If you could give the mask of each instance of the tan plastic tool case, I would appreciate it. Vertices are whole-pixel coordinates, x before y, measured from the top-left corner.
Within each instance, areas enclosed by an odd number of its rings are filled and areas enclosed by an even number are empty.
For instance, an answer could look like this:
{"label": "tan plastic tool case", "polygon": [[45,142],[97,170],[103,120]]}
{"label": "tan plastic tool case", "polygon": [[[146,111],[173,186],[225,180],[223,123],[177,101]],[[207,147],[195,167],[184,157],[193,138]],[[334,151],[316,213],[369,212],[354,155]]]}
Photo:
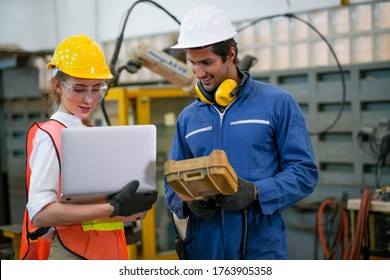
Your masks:
{"label": "tan plastic tool case", "polygon": [[215,150],[208,156],[200,157],[191,159],[181,160],[182,161],[169,160],[164,163],[164,175],[167,181],[182,200],[189,201],[199,198],[220,194],[228,195],[237,192],[238,183],[236,173],[229,163],[226,154],[223,150]]}

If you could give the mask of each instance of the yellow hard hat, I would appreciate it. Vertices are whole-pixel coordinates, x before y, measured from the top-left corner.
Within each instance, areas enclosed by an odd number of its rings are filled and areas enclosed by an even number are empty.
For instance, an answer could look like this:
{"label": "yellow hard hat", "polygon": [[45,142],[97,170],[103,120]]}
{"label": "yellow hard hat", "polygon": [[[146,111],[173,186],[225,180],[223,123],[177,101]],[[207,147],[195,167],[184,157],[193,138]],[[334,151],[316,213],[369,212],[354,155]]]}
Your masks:
{"label": "yellow hard hat", "polygon": [[109,68],[106,63],[103,51],[95,41],[87,36],[82,34],[71,36],[62,41],[57,47],[51,61],[47,66],[48,69],[54,68],[58,68],[64,73],[76,78],[97,79],[112,79],[112,75]]}

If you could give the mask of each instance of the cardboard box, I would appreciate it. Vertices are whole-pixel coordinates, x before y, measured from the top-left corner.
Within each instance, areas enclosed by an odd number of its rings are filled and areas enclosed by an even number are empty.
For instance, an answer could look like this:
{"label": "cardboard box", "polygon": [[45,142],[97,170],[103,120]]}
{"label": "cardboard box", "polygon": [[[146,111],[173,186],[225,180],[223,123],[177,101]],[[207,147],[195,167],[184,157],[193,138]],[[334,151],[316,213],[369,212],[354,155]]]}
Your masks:
{"label": "cardboard box", "polygon": [[167,181],[182,200],[189,201],[204,197],[212,196],[218,194],[228,195],[237,192],[238,182],[237,176],[234,170],[229,163],[226,154],[223,150],[215,150],[208,156],[195,158],[178,161],[173,160],[169,160],[164,163],[164,175]]}

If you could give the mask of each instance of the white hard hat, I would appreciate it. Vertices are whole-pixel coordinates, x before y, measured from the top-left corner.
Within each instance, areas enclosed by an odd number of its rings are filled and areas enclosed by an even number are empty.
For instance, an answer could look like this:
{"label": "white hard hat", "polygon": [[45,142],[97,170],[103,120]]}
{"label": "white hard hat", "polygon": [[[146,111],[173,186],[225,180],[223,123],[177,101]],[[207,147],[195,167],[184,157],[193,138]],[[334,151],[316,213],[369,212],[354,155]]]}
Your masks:
{"label": "white hard hat", "polygon": [[202,5],[191,10],[184,18],[180,27],[180,33],[177,44],[171,47],[174,49],[193,48],[206,46],[227,40],[233,38],[237,33],[230,20],[224,12],[212,6],[206,5]]}

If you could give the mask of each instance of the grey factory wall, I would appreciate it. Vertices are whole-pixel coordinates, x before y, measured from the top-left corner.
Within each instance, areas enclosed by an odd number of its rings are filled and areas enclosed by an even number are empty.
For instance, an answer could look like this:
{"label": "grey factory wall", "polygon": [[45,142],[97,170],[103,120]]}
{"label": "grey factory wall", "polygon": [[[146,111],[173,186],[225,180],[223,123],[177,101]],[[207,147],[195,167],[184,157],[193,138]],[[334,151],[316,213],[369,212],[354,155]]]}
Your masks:
{"label": "grey factory wall", "polygon": [[[361,136],[361,131],[370,128],[375,128],[383,121],[390,122],[390,62],[346,66],[342,66],[346,87],[345,98],[343,94],[341,76],[336,67],[327,67],[280,72],[252,74],[258,79],[275,84],[289,91],[295,98],[305,114],[311,137],[319,170],[319,183],[314,193],[306,199],[283,212],[289,236],[289,253],[291,259],[308,259],[323,258],[317,238],[316,217],[320,203],[331,197],[340,202],[346,199],[360,198],[362,190],[366,187],[372,188],[374,195],[377,183],[381,187],[390,185],[390,163],[389,156],[381,170],[381,181],[376,183],[376,166],[377,158],[375,151],[371,150],[368,136]],[[330,130],[320,134],[335,121],[341,107],[341,103],[345,103],[340,118]]]}

